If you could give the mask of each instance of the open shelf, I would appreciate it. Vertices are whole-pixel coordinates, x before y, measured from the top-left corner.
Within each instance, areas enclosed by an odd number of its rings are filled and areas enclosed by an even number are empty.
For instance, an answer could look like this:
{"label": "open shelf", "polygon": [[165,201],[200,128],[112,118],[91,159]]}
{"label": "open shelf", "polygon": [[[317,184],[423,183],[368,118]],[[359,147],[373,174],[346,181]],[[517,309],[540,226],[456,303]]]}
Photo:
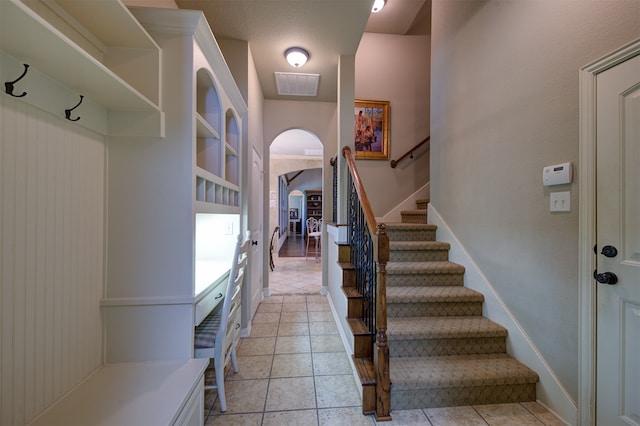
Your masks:
{"label": "open shelf", "polygon": [[[60,2],[60,6],[70,14],[75,14],[78,19],[82,19],[87,31],[95,31],[93,37],[104,43],[110,43],[113,39],[100,40],[105,31],[97,26],[114,28],[124,26],[124,34],[137,41],[138,55],[142,55],[142,49],[146,49],[152,58],[147,64],[155,61],[155,69],[137,70],[137,74],[114,66],[118,73],[88,53],[66,35],[19,0],[1,0],[0,5],[0,48],[16,58],[38,69],[46,70],[50,77],[110,110],[119,111],[159,111],[159,85],[144,83],[139,74],[144,74],[147,81],[152,80],[159,81],[159,49],[142,28],[134,24],[135,20],[121,3],[116,1],[82,2],[68,0]],[[91,17],[79,11],[85,6],[91,8]],[[122,14],[127,14],[128,18],[123,24]],[[127,81],[120,75],[126,75],[132,77]],[[131,83],[141,83],[134,87]],[[95,21],[102,21],[98,25]]]}
{"label": "open shelf", "polygon": [[196,111],[203,121],[207,123],[215,136],[220,140],[221,118],[221,101],[213,79],[208,70],[204,68],[201,68],[196,71]]}
{"label": "open shelf", "polygon": [[306,216],[305,220],[311,217],[318,219],[322,218],[322,190],[306,190]]}
{"label": "open shelf", "polygon": [[220,136],[217,130],[212,127],[203,116],[198,113],[196,115],[196,126],[197,136],[200,138],[211,138],[220,139]]}

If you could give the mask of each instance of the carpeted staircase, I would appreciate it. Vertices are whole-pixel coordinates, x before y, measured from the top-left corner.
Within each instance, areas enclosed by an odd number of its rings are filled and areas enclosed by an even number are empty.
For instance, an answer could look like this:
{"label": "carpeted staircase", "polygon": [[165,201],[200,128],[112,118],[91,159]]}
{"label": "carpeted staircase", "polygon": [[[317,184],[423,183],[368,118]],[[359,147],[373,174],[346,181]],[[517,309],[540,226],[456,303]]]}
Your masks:
{"label": "carpeted staircase", "polygon": [[390,246],[390,260],[387,265],[388,344],[390,353],[391,410],[530,401],[536,400],[536,385],[539,375],[506,353],[507,329],[482,316],[483,295],[464,286],[464,266],[448,261],[449,244],[435,241],[436,226],[427,224],[427,200],[420,200],[416,210],[402,212],[402,223],[387,224]]}

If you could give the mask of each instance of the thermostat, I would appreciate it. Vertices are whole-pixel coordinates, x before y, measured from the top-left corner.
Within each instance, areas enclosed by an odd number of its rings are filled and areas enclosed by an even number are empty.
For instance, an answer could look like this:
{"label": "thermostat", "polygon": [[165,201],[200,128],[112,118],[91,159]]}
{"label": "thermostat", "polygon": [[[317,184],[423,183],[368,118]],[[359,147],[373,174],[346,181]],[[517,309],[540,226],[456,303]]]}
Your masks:
{"label": "thermostat", "polygon": [[572,167],[570,162],[566,163],[544,167],[543,172],[543,186],[550,186],[571,183],[572,175]]}

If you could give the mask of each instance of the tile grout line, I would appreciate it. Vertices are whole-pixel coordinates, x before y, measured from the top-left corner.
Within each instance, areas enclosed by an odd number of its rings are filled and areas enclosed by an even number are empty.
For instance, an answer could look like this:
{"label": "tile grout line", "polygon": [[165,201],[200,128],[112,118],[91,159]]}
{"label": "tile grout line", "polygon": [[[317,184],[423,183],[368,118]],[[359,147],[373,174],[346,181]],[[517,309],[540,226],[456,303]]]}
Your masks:
{"label": "tile grout line", "polygon": [[280,309],[276,331],[276,337],[274,343],[272,354],[271,363],[269,370],[269,374],[267,384],[267,388],[265,394],[265,398],[261,415],[260,424],[263,425],[265,420],[265,416],[267,407],[267,403],[273,370],[273,366],[275,359],[275,355],[280,327],[280,325],[282,318],[282,308],[284,304],[282,302]]}

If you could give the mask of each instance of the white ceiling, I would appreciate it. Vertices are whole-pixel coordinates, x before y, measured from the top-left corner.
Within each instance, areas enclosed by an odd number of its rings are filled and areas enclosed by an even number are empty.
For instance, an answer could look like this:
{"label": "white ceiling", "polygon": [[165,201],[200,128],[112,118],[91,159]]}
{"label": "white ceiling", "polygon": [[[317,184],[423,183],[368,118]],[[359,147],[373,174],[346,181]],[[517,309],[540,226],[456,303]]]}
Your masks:
{"label": "white ceiling", "polygon": [[[431,0],[388,0],[383,10],[375,14],[370,13],[373,0],[175,0],[179,8],[203,10],[216,38],[248,41],[265,99],[276,99],[335,102],[337,98],[337,80],[338,62],[340,55],[355,55],[363,32],[395,34],[430,34]],[[274,72],[318,73],[320,77],[317,97],[277,95]],[[271,154],[304,156],[321,148],[321,144],[315,136],[302,130],[283,132],[272,144]],[[283,51],[292,46],[302,47],[310,52],[310,60],[302,68],[293,68],[285,60]]]}
{"label": "white ceiling", "polygon": [[[203,10],[216,38],[248,41],[265,99],[279,99],[334,102],[337,98],[337,77],[339,55],[354,55],[364,31],[395,34],[428,34],[430,30],[430,0],[388,0],[384,9],[376,14],[369,13],[374,0],[175,0],[179,8]],[[321,74],[316,97],[296,96],[281,96],[277,94],[274,72],[296,72]],[[298,46],[310,51],[310,60],[302,68],[293,68],[285,61],[284,51],[291,46]]]}

